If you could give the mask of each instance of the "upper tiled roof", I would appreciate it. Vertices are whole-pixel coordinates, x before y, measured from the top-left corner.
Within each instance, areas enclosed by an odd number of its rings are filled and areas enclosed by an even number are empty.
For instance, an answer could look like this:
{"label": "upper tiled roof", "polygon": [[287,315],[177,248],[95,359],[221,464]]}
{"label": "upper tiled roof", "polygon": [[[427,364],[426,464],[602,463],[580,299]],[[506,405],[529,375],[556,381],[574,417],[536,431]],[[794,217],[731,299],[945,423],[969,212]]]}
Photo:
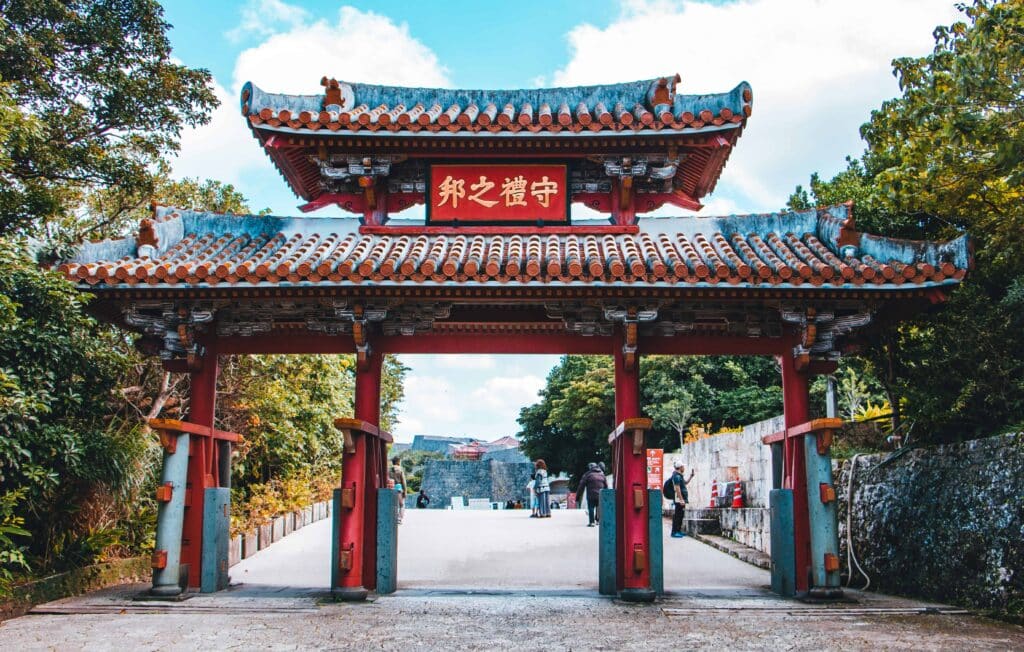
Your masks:
{"label": "upper tiled roof", "polygon": [[158,207],[155,220],[145,220],[138,237],[84,245],[76,258],[59,266],[66,277],[96,288],[170,286],[206,287],[312,285],[323,287],[412,284],[440,286],[492,284],[586,286],[626,285],[637,286],[847,287],[856,286],[896,289],[957,283],[972,264],[966,236],[944,244],[895,240],[855,232],[847,205],[830,208],[777,214],[718,217],[655,218],[642,220],[639,227],[594,232],[563,230],[493,233],[462,229],[443,232],[421,228],[416,233],[385,227],[360,230],[357,220],[345,218],[280,218],[223,215]]}
{"label": "upper tiled roof", "polygon": [[739,128],[751,113],[752,91],[745,81],[726,93],[698,95],[675,94],[679,75],[619,84],[540,89],[496,90],[458,90],[398,87],[322,80],[326,93],[313,95],[270,94],[248,82],[242,89],[241,108],[253,127],[290,131],[299,130],[346,133],[363,131],[379,133],[418,132],[422,135],[460,133],[467,135],[516,132],[554,134],[662,131],[709,131]]}

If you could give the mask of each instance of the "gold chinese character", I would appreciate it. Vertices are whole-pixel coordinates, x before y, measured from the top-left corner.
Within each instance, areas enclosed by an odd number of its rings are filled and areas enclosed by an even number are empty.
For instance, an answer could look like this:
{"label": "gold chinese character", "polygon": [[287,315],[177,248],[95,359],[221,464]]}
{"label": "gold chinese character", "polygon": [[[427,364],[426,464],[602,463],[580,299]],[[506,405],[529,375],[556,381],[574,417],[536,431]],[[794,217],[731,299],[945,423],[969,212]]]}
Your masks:
{"label": "gold chinese character", "polygon": [[540,181],[532,182],[530,190],[532,195],[537,198],[538,202],[542,206],[546,208],[550,206],[550,196],[558,193],[558,183],[554,181],[550,181],[547,175],[544,175]]}
{"label": "gold chinese character", "polygon": [[460,179],[456,180],[449,174],[442,183],[438,187],[440,198],[439,207],[444,205],[451,199],[451,208],[457,208],[459,200],[465,197],[464,180]]}
{"label": "gold chinese character", "polygon": [[526,206],[525,198],[526,190],[526,180],[521,174],[511,179],[506,177],[502,186],[501,194],[505,199],[505,207],[516,206]]}
{"label": "gold chinese character", "polygon": [[487,179],[486,176],[480,175],[479,182],[470,186],[470,190],[477,191],[467,199],[489,208],[498,203],[496,200],[488,200],[482,199],[482,195],[493,189],[495,184]]}

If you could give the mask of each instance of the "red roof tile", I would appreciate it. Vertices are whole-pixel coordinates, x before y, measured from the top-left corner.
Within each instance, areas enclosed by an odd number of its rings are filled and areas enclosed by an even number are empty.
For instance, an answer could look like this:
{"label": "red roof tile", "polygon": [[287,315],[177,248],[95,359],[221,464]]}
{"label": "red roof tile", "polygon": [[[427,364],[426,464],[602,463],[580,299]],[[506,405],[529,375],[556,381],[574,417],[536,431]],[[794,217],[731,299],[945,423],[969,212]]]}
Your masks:
{"label": "red roof tile", "polygon": [[158,247],[136,246],[134,239],[86,245],[77,258],[59,267],[68,278],[96,287],[254,284],[271,286],[284,283],[338,286],[368,284],[407,284],[724,285],[752,287],[793,286],[815,287],[932,285],[959,281],[971,263],[965,237],[947,244],[911,243],[860,235],[861,247],[839,248],[833,230],[837,223],[849,225],[848,207],[842,206],[824,211],[717,218],[658,218],[645,220],[632,232],[607,233],[579,230],[485,233],[457,229],[389,232],[389,227],[360,231],[353,219],[322,219],[237,217],[160,208],[156,225]]}

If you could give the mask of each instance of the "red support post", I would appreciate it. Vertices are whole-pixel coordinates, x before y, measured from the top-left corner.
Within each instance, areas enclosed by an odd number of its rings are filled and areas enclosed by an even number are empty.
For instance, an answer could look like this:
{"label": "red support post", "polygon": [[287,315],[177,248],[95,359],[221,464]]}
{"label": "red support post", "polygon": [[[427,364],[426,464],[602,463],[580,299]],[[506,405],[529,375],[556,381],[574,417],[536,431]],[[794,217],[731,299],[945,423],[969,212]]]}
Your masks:
{"label": "red support post", "polygon": [[[202,538],[205,488],[218,486],[217,448],[213,437],[191,437],[186,486],[186,502],[183,528],[181,562],[188,565],[188,587],[199,589],[201,582]],[[206,350],[200,369],[191,373],[190,384],[190,401],[188,422],[213,428],[216,404],[216,386],[219,369],[215,339],[211,338],[204,343]]]}
{"label": "red support post", "polygon": [[[378,438],[353,430],[352,434],[354,449],[343,456],[342,477],[343,505],[339,515],[340,523],[339,554],[347,561],[339,565],[338,578],[335,595],[344,599],[360,599],[365,596],[366,589],[374,589],[376,581],[376,489],[380,486],[382,457],[381,444]],[[371,352],[364,366],[356,370],[354,417],[375,427],[379,426],[382,353]]]}
{"label": "red support post", "polygon": [[796,368],[794,356],[784,353],[780,358],[784,399],[784,421],[787,432],[784,442],[783,488],[793,489],[794,544],[796,565],[795,589],[798,593],[809,590],[811,557],[806,464],[802,437],[789,437],[788,429],[810,422],[809,399],[809,375]]}
{"label": "red support post", "polygon": [[[624,432],[612,441],[615,464],[616,512],[618,519],[616,526],[617,549],[616,553],[617,585],[623,599],[649,600],[654,598],[651,581],[651,553],[648,524],[649,510],[646,474],[646,442],[641,439],[639,447],[635,444],[633,432]],[[618,424],[641,417],[639,375],[639,355],[634,356],[632,364],[628,364],[624,351],[625,338],[621,330],[615,338],[616,344],[614,351],[615,373],[615,417]]]}

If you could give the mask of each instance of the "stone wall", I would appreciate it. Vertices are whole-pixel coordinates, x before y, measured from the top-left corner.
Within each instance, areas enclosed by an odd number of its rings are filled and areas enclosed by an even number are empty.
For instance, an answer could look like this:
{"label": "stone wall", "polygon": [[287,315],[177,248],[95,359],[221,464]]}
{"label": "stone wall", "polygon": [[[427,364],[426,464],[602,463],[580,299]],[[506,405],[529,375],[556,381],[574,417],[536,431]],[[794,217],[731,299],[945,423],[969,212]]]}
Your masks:
{"label": "stone wall", "polygon": [[743,432],[716,435],[683,446],[682,452],[665,454],[664,471],[666,479],[671,475],[675,459],[682,459],[689,475],[689,470],[694,470],[694,477],[687,487],[691,505],[703,507],[709,505],[712,480],[722,483],[738,480],[744,483],[746,494],[746,507],[768,508],[768,494],[771,489],[771,472],[770,447],[762,444],[761,437],[784,429],[781,416],[743,427]]}
{"label": "stone wall", "polygon": [[529,463],[503,463],[493,460],[470,461],[428,460],[425,465],[421,487],[431,499],[430,508],[449,508],[452,496],[460,496],[466,499],[473,498],[487,498],[492,501],[504,503],[509,500],[524,500],[529,498],[526,486],[533,472],[533,466]]}
{"label": "stone wall", "polygon": [[717,528],[721,535],[770,555],[770,516],[768,508],[745,508],[737,509],[727,508],[725,509],[696,509],[686,510],[686,518],[690,521],[700,521],[710,519],[717,520],[718,524]]}
{"label": "stone wall", "polygon": [[[872,590],[916,596],[1008,614],[1024,615],[1024,435],[1017,433],[935,448],[905,449],[897,453],[859,457],[855,463],[851,525],[854,552],[871,578]],[[851,462],[844,462],[836,475],[839,511],[842,564],[846,566],[846,498]],[[864,585],[858,576],[853,586]]]}

